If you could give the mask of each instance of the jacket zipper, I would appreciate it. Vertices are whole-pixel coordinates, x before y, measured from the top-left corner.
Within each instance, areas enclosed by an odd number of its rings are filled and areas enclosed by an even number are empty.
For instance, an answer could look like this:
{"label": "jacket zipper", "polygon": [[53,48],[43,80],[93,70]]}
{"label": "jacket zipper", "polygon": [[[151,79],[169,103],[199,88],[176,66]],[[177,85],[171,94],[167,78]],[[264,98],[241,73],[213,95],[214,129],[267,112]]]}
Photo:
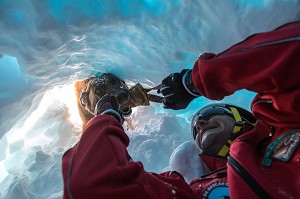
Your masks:
{"label": "jacket zipper", "polygon": [[272,198],[256,181],[243,167],[243,166],[236,161],[232,156],[228,156],[228,164],[232,167],[234,171],[238,172],[237,173],[242,179],[251,189],[259,198],[269,199],[273,199]]}
{"label": "jacket zipper", "polygon": [[234,54],[248,51],[254,49],[261,47],[272,45],[280,44],[282,43],[294,41],[300,41],[300,36],[295,36],[297,37],[292,37],[284,39],[282,39],[278,40],[265,43],[258,44],[254,46],[247,48],[243,49],[233,52],[227,52],[221,53],[217,56],[226,56]]}

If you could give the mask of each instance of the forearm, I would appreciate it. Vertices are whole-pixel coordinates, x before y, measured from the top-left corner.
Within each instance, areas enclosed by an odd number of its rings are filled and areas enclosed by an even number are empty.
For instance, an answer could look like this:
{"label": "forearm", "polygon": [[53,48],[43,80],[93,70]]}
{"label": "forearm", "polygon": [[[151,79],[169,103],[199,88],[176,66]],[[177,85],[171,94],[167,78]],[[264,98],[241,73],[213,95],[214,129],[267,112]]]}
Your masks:
{"label": "forearm", "polygon": [[195,85],[199,93],[211,99],[221,99],[225,96],[229,95],[240,89],[247,89],[259,93],[278,93],[300,84],[298,76],[298,68],[300,61],[300,49],[299,45],[300,29],[300,25],[295,24],[292,29],[288,26],[271,32],[258,34],[252,36],[240,43],[217,55],[211,54],[205,54],[199,57],[193,69],[192,77]]}
{"label": "forearm", "polygon": [[[138,173],[139,169],[137,164],[131,167],[129,157],[126,150],[126,146],[128,145],[129,141],[121,126],[117,120],[111,116],[101,115],[92,119],[87,125],[77,145],[69,151],[66,154],[63,159],[63,166],[65,185],[65,189],[69,189],[69,190],[75,198],[86,198],[87,194],[91,199],[96,198],[101,195],[105,196],[110,189],[108,187],[111,182],[115,182],[117,183],[128,175],[133,175],[129,178],[134,178],[133,172]],[[131,173],[125,171],[130,168]],[[113,187],[117,189],[117,186]]]}
{"label": "forearm", "polygon": [[[173,198],[172,188],[177,186],[177,198],[191,198],[191,191],[188,185],[181,178],[174,176],[167,178],[155,175],[145,172],[141,163],[131,161],[126,149],[127,145],[129,144],[129,140],[122,127],[116,119],[106,115],[101,115],[93,119],[88,123],[78,144],[66,154],[63,160],[63,166],[65,185],[65,195],[68,188],[75,198],[88,198],[92,199],[101,197],[106,198]],[[165,182],[173,184],[173,186],[167,186]],[[68,174],[70,170],[71,167],[71,174]],[[68,185],[68,178],[69,180],[69,188]]]}

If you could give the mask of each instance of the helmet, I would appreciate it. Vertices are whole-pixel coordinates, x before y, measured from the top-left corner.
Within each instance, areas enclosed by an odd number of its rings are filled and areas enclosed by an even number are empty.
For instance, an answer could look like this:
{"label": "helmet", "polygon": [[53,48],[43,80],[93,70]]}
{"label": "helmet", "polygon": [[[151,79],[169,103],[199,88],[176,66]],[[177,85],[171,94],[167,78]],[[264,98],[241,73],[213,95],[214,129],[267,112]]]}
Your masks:
{"label": "helmet", "polygon": [[[196,137],[198,133],[196,127],[198,121],[201,120],[207,120],[214,116],[219,115],[225,115],[229,116],[234,119],[235,123],[233,129],[231,133],[229,131],[230,137],[228,141],[220,146],[224,146],[219,149],[218,156],[224,157],[228,154],[229,150],[230,143],[238,136],[242,133],[243,129],[241,128],[245,125],[249,125],[252,129],[254,127],[256,120],[256,118],[248,111],[240,107],[234,105],[226,104],[222,104],[216,103],[218,104],[211,104],[206,106],[202,108],[193,116],[191,124],[191,129],[194,140],[196,140]],[[227,146],[228,144],[229,142],[229,146]]]}

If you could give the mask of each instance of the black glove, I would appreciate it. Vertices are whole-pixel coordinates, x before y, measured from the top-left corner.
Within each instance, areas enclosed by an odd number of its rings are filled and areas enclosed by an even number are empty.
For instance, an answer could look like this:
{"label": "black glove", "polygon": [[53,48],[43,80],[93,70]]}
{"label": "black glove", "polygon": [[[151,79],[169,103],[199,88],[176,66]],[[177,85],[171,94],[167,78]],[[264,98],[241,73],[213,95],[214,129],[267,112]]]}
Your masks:
{"label": "black glove", "polygon": [[95,107],[95,111],[94,113],[95,117],[97,115],[108,114],[114,116],[122,125],[124,121],[124,119],[122,113],[122,112],[120,109],[121,107],[119,102],[116,96],[114,95],[105,94],[99,101],[98,101]]}
{"label": "black glove", "polygon": [[200,96],[200,95],[195,88],[195,87],[192,81],[191,74],[191,70],[187,69],[183,70],[179,73],[173,73],[171,74],[162,81],[163,87],[156,92],[163,94],[164,98],[163,100],[164,108],[169,109],[177,110],[181,109],[185,109],[193,99]]}

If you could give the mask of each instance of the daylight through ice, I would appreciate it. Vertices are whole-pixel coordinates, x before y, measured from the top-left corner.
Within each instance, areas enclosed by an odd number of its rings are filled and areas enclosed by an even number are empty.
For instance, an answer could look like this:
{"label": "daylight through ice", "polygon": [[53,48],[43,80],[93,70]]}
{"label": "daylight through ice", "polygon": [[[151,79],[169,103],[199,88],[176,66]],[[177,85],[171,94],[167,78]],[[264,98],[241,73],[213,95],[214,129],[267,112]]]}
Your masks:
{"label": "daylight through ice", "polygon": [[[125,0],[105,0],[101,1],[89,0],[64,0],[60,1],[50,0],[41,1],[23,0],[0,0],[0,159],[0,199],[59,199],[62,195],[61,158],[64,152],[78,141],[82,130],[75,99],[74,82],[99,73],[109,72],[118,76],[131,86],[139,82],[146,87],[152,87],[159,84],[163,78],[173,72],[178,72],[185,68],[192,68],[199,54],[205,52],[220,52],[228,47],[254,33],[271,30],[286,23],[300,19],[300,0],[267,0],[199,1],[177,0],[172,1],[144,0],[139,1]],[[142,161],[146,170],[157,172],[173,169],[181,171],[187,181],[198,176],[207,169],[197,162],[199,150],[193,146],[189,123],[192,115],[200,108],[211,101],[201,97],[192,102],[187,109],[178,111],[164,110],[160,104],[151,103],[149,107],[138,107],[133,109],[130,126],[125,122],[124,127],[131,140],[128,150],[133,159]],[[243,90],[220,101],[236,104],[248,109],[254,94]],[[189,168],[181,162],[181,158],[189,158],[185,161],[193,163]]]}

